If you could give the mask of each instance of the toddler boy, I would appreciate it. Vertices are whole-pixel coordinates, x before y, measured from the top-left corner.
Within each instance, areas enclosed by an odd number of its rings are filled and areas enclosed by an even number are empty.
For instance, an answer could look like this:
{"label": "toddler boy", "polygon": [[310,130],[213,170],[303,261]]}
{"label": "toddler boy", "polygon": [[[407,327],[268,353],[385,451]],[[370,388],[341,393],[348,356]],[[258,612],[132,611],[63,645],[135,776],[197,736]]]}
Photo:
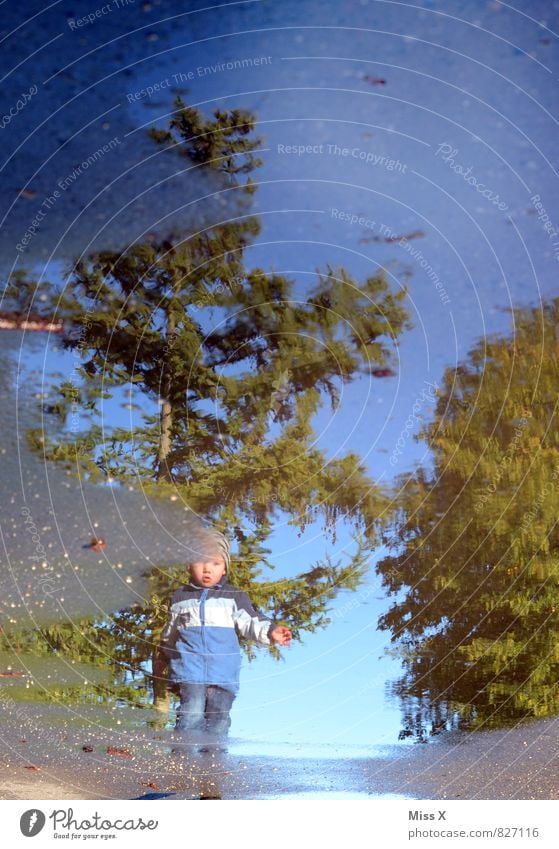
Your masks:
{"label": "toddler boy", "polygon": [[290,645],[292,635],[288,628],[274,624],[257,612],[246,594],[228,582],[226,576],[230,563],[230,547],[225,537],[219,534],[211,554],[201,555],[190,565],[190,582],[176,591],[171,598],[169,620],[162,636],[162,647],[170,662],[172,678],[180,686],[180,703],[175,730],[189,732],[206,732],[215,737],[225,737],[230,725],[230,710],[239,687],[241,656],[237,633],[262,645],[269,645],[272,641],[282,646]]}

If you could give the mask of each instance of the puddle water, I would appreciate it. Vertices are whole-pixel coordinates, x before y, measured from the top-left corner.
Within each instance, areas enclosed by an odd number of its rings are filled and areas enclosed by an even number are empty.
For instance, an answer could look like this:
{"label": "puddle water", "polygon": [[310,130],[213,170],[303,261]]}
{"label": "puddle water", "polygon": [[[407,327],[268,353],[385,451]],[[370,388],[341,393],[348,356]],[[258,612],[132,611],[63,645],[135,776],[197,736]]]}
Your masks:
{"label": "puddle water", "polygon": [[232,737],[229,742],[228,747],[229,751],[236,756],[243,757],[254,757],[290,759],[341,759],[380,758],[392,756],[406,748],[399,745],[383,745],[365,744],[359,745],[316,743],[302,741],[298,742],[280,742],[274,743],[264,740],[248,740]]}
{"label": "puddle water", "polygon": [[[158,643],[169,597],[193,555],[208,548],[216,514],[235,541],[238,577],[260,605],[301,633],[302,643],[280,652],[287,663],[261,667],[261,707],[242,716],[254,739],[230,741],[232,758],[353,760],[387,755],[382,698],[402,711],[394,745],[440,739],[447,731],[503,727],[559,714],[558,654],[559,308],[557,276],[559,204],[551,193],[554,117],[534,96],[559,70],[548,2],[535,0],[529,17],[504,4],[455,2],[456,18],[430,11],[431,4],[330,4],[326,27],[323,2],[229,3],[216,11],[169,1],[169,17],[159,21],[158,3],[132,4],[75,32],[48,7],[31,0],[45,26],[25,28],[29,63],[17,60],[5,92],[13,106],[33,75],[42,86],[32,108],[8,119],[1,261],[41,278],[52,275],[60,291],[91,273],[78,297],[103,282],[121,300],[97,300],[99,331],[86,350],[54,351],[58,336],[5,329],[11,317],[0,315],[0,457],[2,464],[0,607],[0,693],[4,715],[58,731],[120,733],[145,741],[159,730],[164,750],[174,708]],[[107,474],[99,484],[42,457],[45,437],[59,437],[47,369],[75,384],[77,361],[93,398],[81,424],[96,422],[124,484]],[[193,118],[169,157],[147,130],[168,130],[176,94],[201,107],[205,121],[219,108],[237,122],[233,150],[225,157],[223,125],[215,137]],[[113,376],[126,401],[107,399],[89,377],[106,367],[108,337],[122,355]],[[182,483],[156,498],[151,474],[165,446]],[[406,798],[342,790],[309,790],[302,788],[280,798]],[[317,741],[348,737],[355,745],[283,744],[306,718]],[[109,252],[69,274],[59,263],[94,250]],[[89,314],[84,304],[71,329],[87,337]],[[378,658],[389,642],[395,661],[389,674]],[[4,13],[6,31],[21,19],[15,6]],[[189,487],[196,485],[200,516],[188,505]],[[265,739],[272,714],[280,743]],[[180,414],[162,433],[167,407]],[[256,195],[241,182],[254,170]],[[216,222],[214,243],[203,228]],[[38,49],[56,36],[56,50]]]}
{"label": "puddle water", "polygon": [[369,801],[404,800],[414,798],[414,797],[397,794],[371,794],[347,791],[334,791],[330,792],[326,791],[311,791],[299,793],[265,796],[259,797],[263,799],[273,799],[311,801],[314,800],[346,800]]}

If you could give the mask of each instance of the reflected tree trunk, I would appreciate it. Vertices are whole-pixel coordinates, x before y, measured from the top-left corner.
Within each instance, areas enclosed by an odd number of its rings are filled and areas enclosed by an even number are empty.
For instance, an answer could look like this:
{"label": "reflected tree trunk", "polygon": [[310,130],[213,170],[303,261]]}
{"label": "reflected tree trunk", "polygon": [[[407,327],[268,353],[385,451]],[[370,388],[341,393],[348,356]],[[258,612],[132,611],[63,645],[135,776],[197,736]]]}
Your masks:
{"label": "reflected tree trunk", "polygon": [[157,710],[164,711],[168,710],[170,706],[171,694],[168,688],[168,681],[167,672],[168,662],[161,647],[157,645],[154,649],[152,656],[152,679],[154,706]]}
{"label": "reflected tree trunk", "polygon": [[[165,361],[163,365],[163,376],[161,390],[160,439],[157,460],[157,480],[163,480],[172,481],[172,474],[168,464],[168,460],[172,447],[173,407],[171,400],[172,384],[172,372],[170,360],[173,343],[176,336],[176,323],[171,304],[168,310],[167,319],[167,327],[165,353]],[[172,295],[176,295],[176,285],[174,281]]]}

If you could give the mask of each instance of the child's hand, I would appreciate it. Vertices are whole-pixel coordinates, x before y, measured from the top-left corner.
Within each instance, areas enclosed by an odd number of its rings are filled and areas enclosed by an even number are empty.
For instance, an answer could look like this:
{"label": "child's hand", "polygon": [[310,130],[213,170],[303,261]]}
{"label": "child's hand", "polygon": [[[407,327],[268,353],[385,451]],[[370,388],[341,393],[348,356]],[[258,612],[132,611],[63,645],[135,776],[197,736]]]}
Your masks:
{"label": "child's hand", "polygon": [[290,630],[283,626],[277,626],[271,631],[270,636],[272,640],[282,646],[289,646],[291,642],[292,638],[292,634]]}

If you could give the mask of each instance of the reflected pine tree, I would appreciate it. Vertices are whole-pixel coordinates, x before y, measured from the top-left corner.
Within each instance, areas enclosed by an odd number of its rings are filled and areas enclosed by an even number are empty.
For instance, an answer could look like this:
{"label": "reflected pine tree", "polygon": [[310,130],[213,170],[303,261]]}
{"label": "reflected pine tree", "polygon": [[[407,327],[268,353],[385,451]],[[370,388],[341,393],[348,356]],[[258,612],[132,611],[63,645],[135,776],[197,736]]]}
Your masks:
{"label": "reflected pine tree", "polygon": [[[333,459],[317,446],[312,420],[326,402],[337,408],[342,386],[391,363],[394,342],[408,324],[404,292],[393,294],[381,273],[358,282],[344,269],[327,266],[317,272],[313,289],[303,292],[299,283],[285,276],[246,266],[245,251],[260,231],[259,217],[249,213],[254,187],[250,174],[258,165],[254,116],[241,111],[215,112],[210,120],[178,99],[170,127],[151,131],[163,154],[182,158],[188,168],[205,168],[216,190],[227,189],[245,211],[195,233],[153,233],[123,252],[101,252],[76,264],[61,293],[40,290],[65,328],[63,345],[78,355],[77,379],[64,380],[50,409],[52,426],[30,433],[32,443],[47,459],[64,464],[92,480],[110,480],[116,485],[139,480],[149,494],[175,495],[233,538],[235,555],[231,570],[233,582],[249,592],[257,605],[299,635],[327,625],[329,603],[342,590],[355,589],[363,578],[374,539],[373,524],[387,502],[356,454],[338,452]],[[110,634],[114,662],[135,670],[151,663],[160,697],[164,690],[163,661],[157,650],[170,592],[186,578],[183,565],[174,570],[152,573],[152,596],[136,608],[117,612],[111,622],[95,626]],[[341,522],[350,524],[357,542],[347,561],[303,563],[290,579],[273,580],[267,542],[277,522],[288,522],[301,534],[309,523],[321,521],[326,535],[334,539]],[[106,403],[132,393],[134,422],[124,428],[102,418]],[[28,303],[31,281],[23,277],[9,295]],[[78,409],[79,431],[70,424]],[[81,636],[76,632],[75,651],[81,650]]]}
{"label": "reflected pine tree", "polygon": [[559,651],[557,637],[559,622],[559,537],[557,523],[559,464],[559,431],[557,413],[559,381],[559,302],[559,298],[536,309],[515,310],[512,335],[483,340],[471,351],[466,362],[446,372],[433,420],[420,436],[432,451],[433,467],[400,478],[393,523],[384,540],[395,552],[378,563],[378,571],[394,602],[379,624],[392,633],[393,653],[402,658],[405,674],[393,689],[403,702],[404,724],[402,735],[421,739],[448,727],[491,727],[559,712]]}

